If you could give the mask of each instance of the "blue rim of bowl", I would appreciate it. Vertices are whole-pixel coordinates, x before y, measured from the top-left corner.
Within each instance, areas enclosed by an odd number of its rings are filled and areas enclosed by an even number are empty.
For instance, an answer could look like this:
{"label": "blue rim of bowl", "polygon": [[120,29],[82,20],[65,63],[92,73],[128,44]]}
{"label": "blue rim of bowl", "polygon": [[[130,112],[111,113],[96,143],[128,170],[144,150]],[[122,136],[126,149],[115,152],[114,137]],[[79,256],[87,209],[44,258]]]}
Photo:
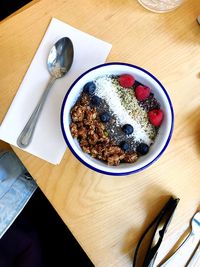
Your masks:
{"label": "blue rim of bowl", "polygon": [[[160,158],[160,157],[163,153],[167,147],[171,139],[174,126],[174,113],[171,101],[169,96],[166,90],[159,80],[146,70],[138,66],[129,63],[115,62],[111,62],[109,63],[101,64],[94,67],[88,70],[79,76],[72,84],[66,94],[63,101],[61,109],[61,118],[60,116],[61,122],[61,127],[62,133],[67,144],[67,145],[75,157],[83,164],[94,171],[107,175],[117,176],[121,176],[133,174],[141,171],[145,169],[151,165]],[[76,83],[84,76],[88,73],[99,68],[104,67],[109,65],[119,65],[128,66],[132,68],[135,68],[147,74],[148,75],[159,84],[165,94],[168,101],[169,107],[170,107],[172,123],[171,121],[171,127],[168,138],[163,148],[157,156],[150,162],[144,166],[138,169],[132,171],[124,172],[117,173],[104,171],[96,168],[86,162],[75,152],[68,139],[65,132],[64,127],[64,112],[65,104],[67,100],[68,96]]]}

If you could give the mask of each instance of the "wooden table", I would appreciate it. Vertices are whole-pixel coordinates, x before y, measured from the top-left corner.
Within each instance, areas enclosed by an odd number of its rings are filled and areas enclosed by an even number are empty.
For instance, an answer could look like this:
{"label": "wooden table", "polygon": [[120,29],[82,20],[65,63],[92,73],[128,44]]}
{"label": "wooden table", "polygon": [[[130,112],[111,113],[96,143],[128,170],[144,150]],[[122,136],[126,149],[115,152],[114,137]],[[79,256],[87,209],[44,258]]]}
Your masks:
{"label": "wooden table", "polygon": [[166,235],[165,245],[161,256],[162,258],[181,236],[189,225],[189,221],[199,207],[200,201],[200,67],[200,28],[195,19],[200,13],[200,6],[198,0],[188,0],[181,7],[174,11],[166,14],[156,14],[146,10],[138,4],[136,0],[120,0],[116,1],[106,0],[83,0],[77,1],[49,0],[35,1],[21,11],[0,23],[0,78],[1,82],[0,91],[1,98],[0,109],[0,120],[2,120],[7,111],[50,21],[51,17],[55,17],[81,30],[113,44],[113,47],[107,61],[120,61],[132,63],[143,67],[150,71],[163,83],[171,97],[175,112],[175,127],[172,140],[169,146],[161,158],[153,165],[140,173],[124,177],[111,177],[96,173],[86,168],[67,150],[61,163],[57,166],[52,165],[14,147],[13,148],[35,179],[41,189],[55,208],[82,247],[96,266],[104,267],[111,266],[131,266],[133,250],[142,232],[164,205],[170,195],[175,195],[181,199]]}

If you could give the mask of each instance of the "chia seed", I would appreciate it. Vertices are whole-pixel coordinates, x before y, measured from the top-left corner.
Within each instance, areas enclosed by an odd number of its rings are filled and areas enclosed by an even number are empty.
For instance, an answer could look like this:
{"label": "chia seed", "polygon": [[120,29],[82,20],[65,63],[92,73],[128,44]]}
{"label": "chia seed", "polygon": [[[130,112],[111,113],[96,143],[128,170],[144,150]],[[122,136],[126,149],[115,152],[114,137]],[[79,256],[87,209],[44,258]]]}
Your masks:
{"label": "chia seed", "polygon": [[[118,145],[119,146],[122,141],[126,141],[129,145],[129,152],[135,152],[136,150],[136,148],[140,142],[136,141],[134,137],[134,136],[129,137],[123,132],[121,126],[119,126],[116,122],[116,117],[110,109],[108,105],[104,99],[101,99],[100,104],[97,106],[96,107],[98,114],[100,114],[104,112],[108,112],[111,116],[110,122],[104,123],[107,133],[114,145]],[[91,100],[91,97],[90,98]]]}
{"label": "chia seed", "polygon": [[141,101],[139,104],[146,112],[150,112],[148,111],[155,109],[160,109],[160,105],[154,96],[153,92],[152,94],[151,92],[150,95],[145,101]]}
{"label": "chia seed", "polygon": [[[157,133],[155,127],[149,122],[147,112],[141,105],[142,108],[138,108],[140,107],[140,102],[135,98],[134,93],[134,87],[135,89],[138,85],[142,85],[140,83],[136,81],[133,87],[124,89],[123,87],[119,86],[119,84],[118,79],[112,77],[112,81],[116,88],[117,93],[121,101],[122,106],[126,109],[130,116],[139,124],[149,137],[152,140],[156,139],[155,138]],[[150,100],[149,103],[147,101],[146,107],[148,107],[151,102]]]}

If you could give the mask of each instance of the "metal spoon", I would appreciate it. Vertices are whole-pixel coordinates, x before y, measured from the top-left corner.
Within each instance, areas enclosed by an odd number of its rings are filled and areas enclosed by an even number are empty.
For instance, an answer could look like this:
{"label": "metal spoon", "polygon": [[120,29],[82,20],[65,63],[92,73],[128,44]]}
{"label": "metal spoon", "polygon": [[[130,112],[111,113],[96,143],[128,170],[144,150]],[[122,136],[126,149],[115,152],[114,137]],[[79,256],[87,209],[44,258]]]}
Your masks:
{"label": "metal spoon", "polygon": [[171,266],[181,267],[185,266],[187,263],[188,259],[192,253],[194,249],[198,243],[200,239],[200,211],[193,216],[193,217],[191,221],[191,226],[192,228],[190,233],[188,236],[181,245],[168,260],[161,265],[158,266],[162,267],[173,267]]}
{"label": "metal spoon", "polygon": [[197,21],[200,25],[200,14],[197,18]]}
{"label": "metal spoon", "polygon": [[51,77],[48,84],[39,101],[32,114],[21,133],[18,138],[17,141],[17,145],[22,148],[23,148],[27,147],[30,143],[32,139],[36,124],[49,92],[56,79],[63,77],[69,70],[72,64],[73,60],[74,51],[72,42],[69,38],[65,37],[63,37],[57,41],[51,49],[47,60],[47,64],[48,70],[51,76]]}

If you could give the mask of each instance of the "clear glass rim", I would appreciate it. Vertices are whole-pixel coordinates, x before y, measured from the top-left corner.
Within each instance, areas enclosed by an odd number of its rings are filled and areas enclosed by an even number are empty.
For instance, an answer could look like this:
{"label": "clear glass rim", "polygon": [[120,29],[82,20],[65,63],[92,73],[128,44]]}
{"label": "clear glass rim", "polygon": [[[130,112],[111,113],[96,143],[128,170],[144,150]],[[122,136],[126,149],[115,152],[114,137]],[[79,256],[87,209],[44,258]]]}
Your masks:
{"label": "clear glass rim", "polygon": [[[167,7],[163,7],[163,3],[164,5],[166,0],[157,0],[157,1],[159,5],[159,1],[161,5],[162,3],[162,7],[156,6],[158,7],[151,5],[152,0],[149,0],[150,4],[148,6],[148,0],[138,0],[138,1],[142,6],[148,10],[152,11],[153,12],[160,13],[164,13],[172,11],[176,9],[181,6],[181,5],[183,2],[183,0],[177,1],[177,3],[174,3],[173,7],[171,4],[167,9]],[[156,0],[152,1],[155,2],[155,1]],[[169,2],[169,0],[166,1]],[[173,2],[175,1],[173,0],[172,0]]]}

